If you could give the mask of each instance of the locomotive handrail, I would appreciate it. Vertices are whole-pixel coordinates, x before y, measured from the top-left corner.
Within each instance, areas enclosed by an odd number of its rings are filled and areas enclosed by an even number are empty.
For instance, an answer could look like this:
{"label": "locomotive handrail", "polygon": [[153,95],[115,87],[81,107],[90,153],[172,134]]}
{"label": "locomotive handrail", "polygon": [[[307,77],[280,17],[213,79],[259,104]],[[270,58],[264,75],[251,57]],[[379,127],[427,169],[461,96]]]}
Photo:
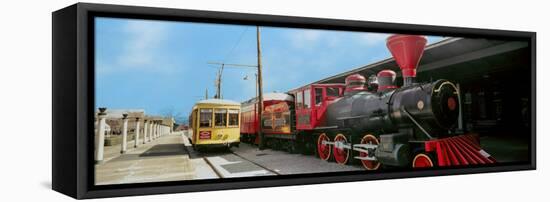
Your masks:
{"label": "locomotive handrail", "polygon": [[356,119],[368,117],[372,116],[370,115],[359,115],[361,116],[357,116],[341,117],[335,119],[338,120],[343,120],[352,119]]}
{"label": "locomotive handrail", "polygon": [[[434,89],[434,92],[439,92],[441,90],[442,86],[447,85],[445,84],[450,85],[456,90],[458,89],[456,86],[456,85],[449,81],[446,81],[444,82],[440,85],[439,86],[437,89]],[[455,94],[457,93],[456,91]]]}
{"label": "locomotive handrail", "polygon": [[406,110],[404,106],[401,107],[402,110],[415,125],[430,139],[434,139],[422,126],[418,123],[410,113]]}
{"label": "locomotive handrail", "polygon": [[330,129],[336,129],[339,127],[337,126],[323,126],[321,127],[317,127],[313,128],[313,130],[317,130]]}

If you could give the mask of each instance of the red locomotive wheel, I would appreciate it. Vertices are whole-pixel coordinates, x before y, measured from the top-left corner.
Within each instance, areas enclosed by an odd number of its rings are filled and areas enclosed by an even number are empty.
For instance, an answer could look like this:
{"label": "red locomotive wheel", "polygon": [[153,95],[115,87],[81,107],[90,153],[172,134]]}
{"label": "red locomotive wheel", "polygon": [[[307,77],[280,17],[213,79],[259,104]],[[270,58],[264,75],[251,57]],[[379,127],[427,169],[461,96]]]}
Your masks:
{"label": "red locomotive wheel", "polygon": [[348,150],[344,148],[339,148],[336,146],[337,142],[343,143],[345,144],[348,142],[346,137],[342,134],[338,134],[334,139],[335,145],[333,148],[333,153],[335,161],[339,164],[345,164],[348,162],[349,156],[349,150]]}
{"label": "red locomotive wheel", "polygon": [[319,157],[323,160],[327,160],[330,158],[331,152],[331,145],[329,144],[323,144],[323,141],[330,141],[330,138],[324,133],[323,133],[319,135],[317,143],[317,150]]}
{"label": "red locomotive wheel", "polygon": [[425,168],[434,167],[434,165],[432,159],[427,155],[423,153],[419,153],[414,157],[412,165],[413,168]]}
{"label": "red locomotive wheel", "polygon": [[[368,170],[377,170],[380,166],[380,162],[379,162],[375,160],[361,160],[362,165]],[[369,134],[368,134],[364,136],[361,141],[361,144],[369,144],[378,145],[379,143],[378,139],[373,135]],[[367,157],[369,154],[366,152],[360,152],[360,157]]]}

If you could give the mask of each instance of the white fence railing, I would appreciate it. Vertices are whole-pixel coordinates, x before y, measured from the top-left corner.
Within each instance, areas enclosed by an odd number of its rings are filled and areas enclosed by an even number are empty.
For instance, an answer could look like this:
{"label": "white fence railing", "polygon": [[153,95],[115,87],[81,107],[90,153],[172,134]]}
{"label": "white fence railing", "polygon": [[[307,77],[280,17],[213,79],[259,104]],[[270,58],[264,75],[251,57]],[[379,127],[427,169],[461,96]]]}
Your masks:
{"label": "white fence railing", "polygon": [[[171,127],[162,123],[163,118],[159,118],[145,117],[143,121],[143,127],[140,126],[141,121],[139,117],[136,117],[131,120],[135,121],[135,138],[133,144],[135,149],[140,145],[146,144],[165,135],[169,135],[172,131]],[[108,126],[106,122],[107,118],[107,113],[106,108],[99,108],[98,119],[95,131],[96,133],[95,135],[97,140],[95,147],[95,159],[96,163],[101,163],[104,159],[105,142],[105,138]],[[121,149],[121,153],[123,154],[127,152],[128,128],[128,123],[129,119],[127,113],[123,113],[121,118],[122,122],[122,129],[121,136],[122,134]],[[143,134],[139,134],[142,128],[143,128]]]}

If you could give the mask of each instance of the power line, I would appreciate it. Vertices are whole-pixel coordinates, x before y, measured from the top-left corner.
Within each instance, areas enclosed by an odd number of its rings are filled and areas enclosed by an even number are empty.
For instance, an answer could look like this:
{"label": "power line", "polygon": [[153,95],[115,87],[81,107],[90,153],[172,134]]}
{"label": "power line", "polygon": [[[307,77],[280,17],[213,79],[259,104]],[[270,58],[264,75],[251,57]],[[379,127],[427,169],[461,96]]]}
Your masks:
{"label": "power line", "polygon": [[234,67],[243,67],[250,68],[254,68],[258,67],[254,65],[238,64],[229,64],[218,62],[208,62],[207,64],[221,65],[217,73],[215,83],[216,89],[216,93],[215,98],[221,99],[222,98],[221,87],[223,71],[225,66]]}
{"label": "power line", "polygon": [[257,65],[253,65],[239,64],[232,64],[220,62],[207,62],[207,64],[220,65],[224,65],[233,67],[237,68],[241,67],[242,68],[257,68]]}
{"label": "power line", "polygon": [[238,40],[233,47],[224,58],[225,59],[221,60],[225,62],[227,59],[237,47],[240,43],[244,35],[248,29],[248,27],[245,27],[245,28],[242,33],[241,33],[239,38]]}

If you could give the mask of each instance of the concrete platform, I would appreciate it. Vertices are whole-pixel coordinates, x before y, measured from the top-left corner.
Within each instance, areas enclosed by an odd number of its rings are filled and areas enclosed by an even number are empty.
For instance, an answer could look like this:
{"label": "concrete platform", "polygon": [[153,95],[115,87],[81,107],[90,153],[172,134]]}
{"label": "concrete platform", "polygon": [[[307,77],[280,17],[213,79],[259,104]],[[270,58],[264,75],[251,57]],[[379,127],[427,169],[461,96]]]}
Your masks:
{"label": "concrete platform", "polygon": [[137,148],[130,147],[126,154],[120,154],[120,146],[106,147],[106,157],[104,162],[95,166],[95,181],[97,185],[133,183],[171,181],[218,178],[215,172],[202,160],[194,160],[190,159],[185,146],[187,138],[183,138],[182,134],[178,133],[163,136],[144,145],[141,145]]}
{"label": "concrete platform", "polygon": [[312,155],[293,154],[283,151],[279,151],[270,149],[260,150],[257,147],[246,144],[241,144],[240,148],[233,148],[234,153],[255,163],[271,169],[282,175],[295,174],[320,173],[336,172],[351,171],[364,170],[360,165],[342,165],[332,162],[322,160]]}

